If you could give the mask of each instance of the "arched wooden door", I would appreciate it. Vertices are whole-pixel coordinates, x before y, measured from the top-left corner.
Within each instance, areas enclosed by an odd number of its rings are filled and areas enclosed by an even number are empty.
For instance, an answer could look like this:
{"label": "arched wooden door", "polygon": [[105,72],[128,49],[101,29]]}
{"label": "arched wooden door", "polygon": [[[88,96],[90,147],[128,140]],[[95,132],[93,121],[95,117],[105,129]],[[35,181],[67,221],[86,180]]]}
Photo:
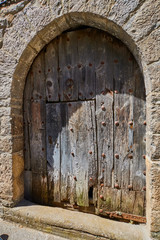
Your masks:
{"label": "arched wooden door", "polygon": [[24,96],[25,149],[25,198],[41,204],[74,208],[85,211],[91,211],[106,216],[130,219],[137,221],[144,221],[145,209],[145,95],[143,79],[137,64],[132,55],[123,43],[103,31],[90,28],[85,28],[64,33],[55,39],[42,50],[32,65],[27,78]]}

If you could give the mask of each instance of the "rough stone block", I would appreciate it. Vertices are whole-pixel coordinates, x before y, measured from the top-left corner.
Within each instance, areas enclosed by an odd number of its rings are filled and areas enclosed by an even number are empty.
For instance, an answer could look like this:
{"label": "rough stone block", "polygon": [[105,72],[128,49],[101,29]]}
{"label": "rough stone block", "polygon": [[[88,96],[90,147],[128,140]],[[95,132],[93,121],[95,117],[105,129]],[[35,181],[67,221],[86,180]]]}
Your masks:
{"label": "rough stone block", "polygon": [[151,84],[151,91],[154,92],[160,92],[160,61],[158,62],[156,62],[148,66],[148,73],[150,78]]}
{"label": "rough stone block", "polygon": [[14,202],[18,202],[23,199],[24,195],[24,177],[22,174],[21,176],[14,179],[13,182],[13,200]]}
{"label": "rough stone block", "polygon": [[12,137],[10,136],[4,136],[6,137],[1,137],[0,140],[0,150],[1,154],[2,152],[6,152],[11,153],[12,151]]}
{"label": "rough stone block", "polygon": [[160,43],[160,39],[159,34],[160,36],[160,31],[158,27],[157,29],[156,29],[150,33],[147,37],[143,38],[143,40],[139,42],[138,41],[138,45],[141,50],[142,54],[142,58],[144,58],[146,63],[149,64],[153,62],[155,62],[159,60],[160,58],[160,53],[159,49]]}
{"label": "rough stone block", "polygon": [[11,134],[11,117],[9,116],[2,116],[0,119],[0,135],[2,136],[6,136]]}
{"label": "rough stone block", "polygon": [[42,5],[36,1],[31,1],[23,10],[23,12],[26,17],[26,19],[28,19],[31,25],[34,29],[34,31],[38,32],[44,28],[46,26],[54,19],[52,13],[48,4],[44,5]]}
{"label": "rough stone block", "polygon": [[21,152],[17,152],[19,153],[14,153],[13,156],[13,178],[18,178],[22,176],[24,169],[24,160],[23,156]]}
{"label": "rough stone block", "polygon": [[160,92],[156,92],[158,93],[150,93],[152,94],[148,95],[147,100],[147,131],[150,135],[155,134],[160,134],[160,120],[159,122],[160,116]]}
{"label": "rough stone block", "polygon": [[14,136],[13,139],[13,150],[12,148],[13,153],[18,152],[23,150],[24,144],[23,137],[21,136]]}
{"label": "rough stone block", "polygon": [[[32,32],[31,30],[31,25],[23,13],[24,12],[19,12],[15,17],[12,22],[12,27],[6,29],[3,39],[3,42],[4,50],[10,53],[12,56],[13,57],[19,61],[20,57],[35,33],[32,28]],[[14,48],[11,47],[14,46]]]}
{"label": "rough stone block", "polygon": [[23,118],[20,116],[18,116],[14,115],[16,116],[12,116],[12,134],[15,135],[19,135],[23,134]]}
{"label": "rough stone block", "polygon": [[138,9],[137,13],[132,16],[124,25],[123,27],[132,38],[136,41],[140,40],[141,39],[145,36],[149,34],[154,28],[158,27],[157,22],[158,24],[159,17],[160,1],[150,0],[146,0],[142,6]]}
{"label": "rough stone block", "polygon": [[144,1],[145,0],[129,0],[131,1],[125,0],[118,0],[120,1],[116,1],[116,2],[111,9],[109,13],[108,18],[112,20],[117,23],[117,24],[122,25],[126,22],[130,15],[132,13],[138,8],[141,6]]}

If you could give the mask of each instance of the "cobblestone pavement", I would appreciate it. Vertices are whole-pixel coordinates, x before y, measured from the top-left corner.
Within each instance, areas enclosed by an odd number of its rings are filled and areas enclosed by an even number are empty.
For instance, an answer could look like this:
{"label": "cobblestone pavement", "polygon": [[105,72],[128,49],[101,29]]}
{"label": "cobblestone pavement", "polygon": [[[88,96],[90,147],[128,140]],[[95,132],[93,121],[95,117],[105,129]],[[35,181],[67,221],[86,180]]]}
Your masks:
{"label": "cobblestone pavement", "polygon": [[58,237],[59,236],[54,236],[49,234],[43,233],[39,231],[24,227],[23,227],[20,225],[14,223],[10,223],[2,220],[1,218],[0,220],[0,237],[4,240],[66,240],[66,238]]}

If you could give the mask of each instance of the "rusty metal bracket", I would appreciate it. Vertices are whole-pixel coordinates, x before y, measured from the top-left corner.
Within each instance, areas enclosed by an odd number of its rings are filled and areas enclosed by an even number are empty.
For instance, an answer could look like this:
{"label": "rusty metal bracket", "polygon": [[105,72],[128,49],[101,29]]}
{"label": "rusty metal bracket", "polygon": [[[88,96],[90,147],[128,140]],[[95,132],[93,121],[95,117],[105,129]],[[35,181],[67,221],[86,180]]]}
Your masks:
{"label": "rusty metal bracket", "polygon": [[146,223],[146,217],[136,215],[120,212],[115,211],[117,212],[111,212],[105,211],[104,213],[103,211],[103,215],[105,213],[108,217],[113,218],[115,218],[127,220],[131,220],[135,222],[142,223]]}

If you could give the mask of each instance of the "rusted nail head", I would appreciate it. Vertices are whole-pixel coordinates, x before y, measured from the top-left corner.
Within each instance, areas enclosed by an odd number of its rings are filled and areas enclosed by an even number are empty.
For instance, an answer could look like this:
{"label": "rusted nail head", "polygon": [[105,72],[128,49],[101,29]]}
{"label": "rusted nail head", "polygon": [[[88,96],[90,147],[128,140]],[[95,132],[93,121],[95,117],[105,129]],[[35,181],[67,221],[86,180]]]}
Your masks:
{"label": "rusted nail head", "polygon": [[101,125],[106,126],[106,123],[104,122],[101,123],[103,124]]}
{"label": "rusted nail head", "polygon": [[100,198],[103,199],[103,195],[100,195]]}
{"label": "rusted nail head", "polygon": [[99,212],[102,213],[103,211],[103,209],[100,209]]}
{"label": "rusted nail head", "polygon": [[129,159],[133,159],[133,155],[129,154],[128,157]]}
{"label": "rusted nail head", "polygon": [[132,126],[133,125],[133,121],[129,121],[129,125]]}
{"label": "rusted nail head", "polygon": [[100,186],[103,187],[104,185],[102,182]]}
{"label": "rusted nail head", "polygon": [[115,121],[115,125],[118,126],[119,126],[119,121]]}
{"label": "rusted nail head", "polygon": [[146,121],[145,120],[143,124],[146,125]]}
{"label": "rusted nail head", "polygon": [[89,154],[92,154],[92,151],[90,149]]}
{"label": "rusted nail head", "polygon": [[115,187],[115,188],[119,188],[119,186],[116,182]]}
{"label": "rusted nail head", "polygon": [[143,190],[146,191],[146,186],[145,187],[144,185]]}
{"label": "rusted nail head", "polygon": [[143,173],[146,177],[146,171],[143,171]]}
{"label": "rusted nail head", "polygon": [[104,112],[105,110],[105,106],[103,105],[102,104],[101,108]]}
{"label": "rusted nail head", "polygon": [[94,180],[92,179],[94,178],[90,177],[90,181]]}
{"label": "rusted nail head", "polygon": [[118,94],[118,91],[116,90],[113,92],[116,94]]}
{"label": "rusted nail head", "polygon": [[104,158],[105,157],[105,153],[102,153],[102,157]]}
{"label": "rusted nail head", "polygon": [[144,158],[142,159],[146,159],[146,155],[141,156]]}
{"label": "rusted nail head", "polygon": [[115,154],[115,156],[118,160],[119,158],[119,154]]}
{"label": "rusted nail head", "polygon": [[74,153],[72,151],[71,155],[74,156]]}
{"label": "rusted nail head", "polygon": [[75,175],[74,177],[73,177],[76,182],[77,180],[76,176]]}
{"label": "rusted nail head", "polygon": [[134,187],[132,185],[128,185],[128,189],[132,189]]}
{"label": "rusted nail head", "polygon": [[73,128],[70,128],[70,131],[73,132]]}

